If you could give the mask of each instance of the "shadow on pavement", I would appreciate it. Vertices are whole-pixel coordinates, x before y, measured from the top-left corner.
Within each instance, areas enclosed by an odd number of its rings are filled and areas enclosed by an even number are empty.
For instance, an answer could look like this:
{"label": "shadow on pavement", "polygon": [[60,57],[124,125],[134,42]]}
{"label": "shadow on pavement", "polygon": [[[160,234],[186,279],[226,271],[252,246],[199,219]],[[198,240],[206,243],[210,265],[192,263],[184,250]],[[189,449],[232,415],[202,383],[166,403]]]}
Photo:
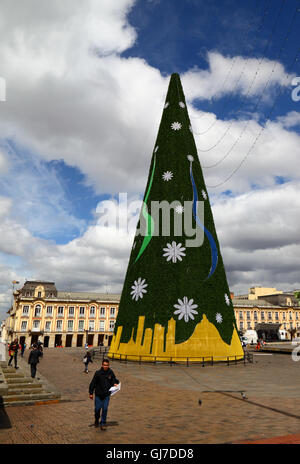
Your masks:
{"label": "shadow on pavement", "polygon": [[9,418],[6,412],[4,407],[2,405],[2,398],[0,395],[0,430],[12,428],[12,426]]}

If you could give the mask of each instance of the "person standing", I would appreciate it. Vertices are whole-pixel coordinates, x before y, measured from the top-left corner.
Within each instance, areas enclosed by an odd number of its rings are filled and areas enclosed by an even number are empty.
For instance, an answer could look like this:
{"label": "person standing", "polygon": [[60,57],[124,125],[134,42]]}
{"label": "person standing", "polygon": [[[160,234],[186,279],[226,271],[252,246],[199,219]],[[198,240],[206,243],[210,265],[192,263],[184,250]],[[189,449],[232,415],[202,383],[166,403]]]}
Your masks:
{"label": "person standing", "polygon": [[88,366],[89,362],[93,362],[92,360],[92,356],[90,351],[88,351],[85,355],[83,359],[84,360],[85,368],[84,372],[87,373],[88,373]]}
{"label": "person standing", "polygon": [[8,366],[11,366],[12,361],[14,358],[14,363],[15,369],[18,369],[17,362],[17,357],[18,351],[20,347],[17,337],[9,346],[9,354],[10,358],[8,364]]}
{"label": "person standing", "polygon": [[28,364],[30,364],[31,368],[31,377],[34,378],[35,378],[37,367],[38,362],[39,364],[39,357],[43,356],[37,345],[35,344],[34,343],[32,351],[30,353],[28,360]]}
{"label": "person standing", "polygon": [[26,343],[24,342],[23,342],[19,345],[21,345],[21,356],[23,359],[24,352],[26,347]]}
{"label": "person standing", "polygon": [[99,426],[100,412],[102,410],[100,425],[101,430],[106,430],[106,420],[111,391],[110,393],[110,387],[119,385],[119,380],[115,376],[114,372],[109,368],[109,359],[103,359],[101,369],[96,371],[92,380],[89,386],[89,395],[90,399],[93,399],[93,393],[95,393],[95,421],[94,426],[97,427]]}

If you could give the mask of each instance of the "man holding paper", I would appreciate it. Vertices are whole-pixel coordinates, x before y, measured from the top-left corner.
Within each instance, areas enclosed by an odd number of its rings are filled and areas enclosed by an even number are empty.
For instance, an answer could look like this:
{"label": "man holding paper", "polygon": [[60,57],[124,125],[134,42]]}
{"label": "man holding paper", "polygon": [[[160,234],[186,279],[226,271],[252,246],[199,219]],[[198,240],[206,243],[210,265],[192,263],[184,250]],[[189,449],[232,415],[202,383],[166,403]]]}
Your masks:
{"label": "man holding paper", "polygon": [[[117,387],[119,384],[119,380],[115,376],[114,372],[109,368],[109,359],[103,359],[101,369],[95,372],[94,376],[89,386],[89,395],[90,399],[93,399],[93,394],[95,391],[95,422],[94,426],[97,427],[99,426],[100,411],[102,410],[100,425],[101,430],[106,430],[106,420],[108,408],[110,397],[112,393],[111,387]],[[113,389],[114,393],[116,393],[117,389]]]}

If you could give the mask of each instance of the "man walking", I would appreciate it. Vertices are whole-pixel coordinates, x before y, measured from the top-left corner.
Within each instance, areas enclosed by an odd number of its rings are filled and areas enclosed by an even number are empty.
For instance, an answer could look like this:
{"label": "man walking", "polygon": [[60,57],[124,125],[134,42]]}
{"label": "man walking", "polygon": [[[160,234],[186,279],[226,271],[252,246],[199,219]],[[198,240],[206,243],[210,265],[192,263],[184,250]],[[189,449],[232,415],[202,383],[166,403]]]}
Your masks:
{"label": "man walking", "polygon": [[28,364],[30,364],[31,368],[31,377],[34,378],[35,378],[37,368],[37,364],[39,361],[39,357],[43,356],[42,355],[41,351],[39,350],[37,345],[35,344],[34,343],[32,351],[30,353],[28,360]]}
{"label": "man walking", "polygon": [[119,385],[119,380],[115,376],[114,372],[109,368],[109,359],[103,359],[101,369],[95,372],[94,376],[89,386],[89,395],[90,399],[93,399],[93,394],[95,391],[95,421],[94,426],[97,427],[99,426],[100,411],[102,410],[100,425],[101,430],[106,430],[106,420],[111,391],[110,393],[110,387]]}

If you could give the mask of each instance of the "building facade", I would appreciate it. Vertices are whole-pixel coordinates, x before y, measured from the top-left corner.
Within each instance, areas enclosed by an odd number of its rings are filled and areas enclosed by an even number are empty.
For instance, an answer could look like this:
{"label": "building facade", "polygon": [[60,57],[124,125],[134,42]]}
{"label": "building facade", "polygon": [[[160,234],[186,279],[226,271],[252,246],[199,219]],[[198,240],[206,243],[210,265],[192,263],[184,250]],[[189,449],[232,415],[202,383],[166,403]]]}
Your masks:
{"label": "building facade", "polygon": [[[86,343],[90,346],[110,346],[119,306],[120,295],[84,292],[73,292],[57,291],[56,287],[54,282],[33,281],[26,281],[22,288],[15,290],[13,304],[8,313],[8,317],[1,325],[1,338],[3,342],[9,342],[18,337],[20,342],[24,341],[29,346],[38,340],[42,341],[45,347],[61,346],[66,347],[83,347]],[[299,301],[295,297],[294,292],[280,292],[275,289],[276,293],[268,295],[266,290],[260,287],[258,292],[254,287],[250,289],[248,299],[247,295],[235,296],[231,293],[238,330],[242,333],[250,329],[255,330],[268,340],[276,339],[279,330],[286,333],[284,338],[290,340],[289,329],[295,329],[294,337],[300,337],[300,310]],[[257,299],[253,299],[253,294],[257,295]]]}
{"label": "building facade", "polygon": [[[289,330],[295,329],[295,337],[300,337],[300,309],[299,302],[295,297],[293,292],[280,292],[275,289],[276,293],[268,294],[262,287],[262,291],[255,291],[253,288],[249,290],[249,298],[245,295],[233,297],[233,303],[238,330],[243,333],[247,330],[255,330],[259,332],[265,333],[266,339],[275,339],[278,334],[278,330],[282,331],[283,339],[291,340]],[[253,294],[257,295],[257,299],[253,299]],[[264,296],[259,296],[260,293]]]}
{"label": "building facade", "polygon": [[14,291],[14,300],[13,305],[2,329],[2,339],[10,341],[17,337],[21,343],[23,341],[29,346],[38,340],[42,341],[45,347],[61,346],[66,347],[81,347],[86,343],[90,346],[109,346],[111,342],[118,310],[120,295],[82,292],[67,292],[57,291],[54,282],[32,281],[26,281],[21,289]]}

